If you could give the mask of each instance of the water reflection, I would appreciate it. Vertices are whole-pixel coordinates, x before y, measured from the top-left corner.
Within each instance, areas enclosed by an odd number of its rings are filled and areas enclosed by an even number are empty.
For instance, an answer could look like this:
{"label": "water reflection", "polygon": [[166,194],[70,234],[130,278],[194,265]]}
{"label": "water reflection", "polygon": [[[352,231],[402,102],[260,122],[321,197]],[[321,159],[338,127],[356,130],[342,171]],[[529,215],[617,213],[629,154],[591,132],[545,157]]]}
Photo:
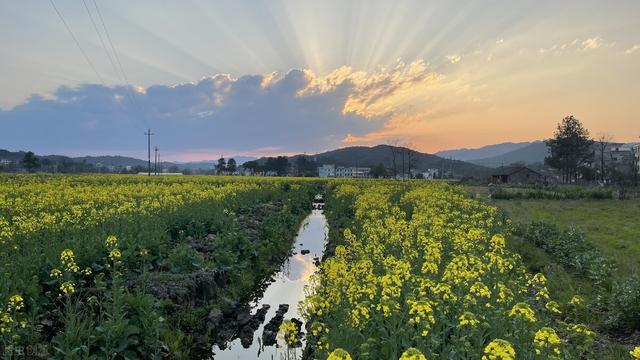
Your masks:
{"label": "water reflection", "polygon": [[[304,287],[308,284],[309,278],[316,270],[315,259],[321,258],[324,250],[328,230],[326,219],[321,210],[315,210],[304,220],[296,238],[292,256],[285,262],[281,271],[274,277],[274,281],[267,287],[261,299],[251,304],[254,314],[266,304],[270,305],[265,317],[267,322],[275,316],[280,304],[289,304],[288,310],[284,315],[284,319],[299,318],[298,304],[304,297]],[[280,349],[274,346],[262,346],[262,337],[264,326],[262,323],[253,336],[253,343],[247,348],[243,347],[239,339],[230,342],[224,351],[215,346],[213,347],[214,359],[218,360],[235,359],[285,359],[286,349]],[[299,348],[298,353],[302,353]]]}

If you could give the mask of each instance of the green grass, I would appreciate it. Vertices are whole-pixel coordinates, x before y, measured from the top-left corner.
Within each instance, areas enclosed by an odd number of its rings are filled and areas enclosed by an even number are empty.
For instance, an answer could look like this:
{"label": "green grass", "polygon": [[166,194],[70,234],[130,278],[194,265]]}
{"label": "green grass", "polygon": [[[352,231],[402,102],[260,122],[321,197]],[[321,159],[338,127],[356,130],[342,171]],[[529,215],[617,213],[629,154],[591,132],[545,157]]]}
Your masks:
{"label": "green grass", "polygon": [[[488,187],[477,186],[466,188],[472,195],[494,204],[503,210],[515,222],[527,224],[533,221],[542,221],[555,224],[562,229],[573,227],[584,232],[587,240],[601,250],[603,254],[614,261],[619,268],[615,275],[621,281],[640,270],[640,197],[635,197],[631,200],[593,200],[589,199],[575,200],[490,200]],[[520,254],[531,273],[542,272],[547,277],[549,290],[555,301],[567,302],[574,294],[580,294],[590,303],[596,299],[598,292],[589,281],[559,264],[553,256],[533,244],[518,237],[511,237],[509,247]],[[609,333],[603,323],[606,315],[596,312],[586,311],[575,320],[586,324],[600,333],[593,354],[597,359],[623,359],[628,357],[629,345],[624,338],[620,338],[614,333]]]}
{"label": "green grass", "polygon": [[614,260],[618,266],[618,275],[625,276],[637,272],[640,268],[640,199],[623,201],[617,200],[501,200],[492,201],[498,206],[503,209],[512,220],[525,224],[534,221],[543,221],[553,223],[564,229],[571,226],[584,232],[588,241],[595,245],[607,256]]}

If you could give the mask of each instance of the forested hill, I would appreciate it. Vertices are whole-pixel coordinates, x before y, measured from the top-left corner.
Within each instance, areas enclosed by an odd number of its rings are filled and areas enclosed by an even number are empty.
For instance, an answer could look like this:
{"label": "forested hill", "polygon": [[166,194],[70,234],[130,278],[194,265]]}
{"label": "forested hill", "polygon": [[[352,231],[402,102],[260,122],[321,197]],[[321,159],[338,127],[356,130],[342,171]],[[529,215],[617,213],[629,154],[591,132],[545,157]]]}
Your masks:
{"label": "forested hill", "polygon": [[379,145],[371,147],[361,146],[347,147],[317,154],[312,156],[306,156],[315,159],[318,165],[327,164],[333,164],[341,166],[356,166],[373,167],[379,164],[383,164],[388,169],[393,169],[394,154],[398,173],[402,172],[403,154],[405,167],[406,169],[408,166],[410,156],[411,160],[411,168],[423,171],[430,169],[437,169],[446,173],[451,172],[457,176],[463,177],[468,176],[483,177],[489,174],[490,169],[486,167],[462,161],[446,159],[435,155],[420,152],[403,147],[399,147],[388,145]]}

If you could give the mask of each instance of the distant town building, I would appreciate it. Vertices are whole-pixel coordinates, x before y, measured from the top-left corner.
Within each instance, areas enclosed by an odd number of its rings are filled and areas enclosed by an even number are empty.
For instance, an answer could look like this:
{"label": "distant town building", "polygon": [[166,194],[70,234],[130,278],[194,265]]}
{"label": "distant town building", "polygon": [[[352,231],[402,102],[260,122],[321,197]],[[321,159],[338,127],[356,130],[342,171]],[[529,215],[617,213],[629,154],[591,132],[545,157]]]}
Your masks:
{"label": "distant town building", "polygon": [[507,166],[498,168],[491,174],[492,182],[497,183],[532,183],[541,182],[545,180],[543,175],[538,172],[531,169],[525,166]]}
{"label": "distant town building", "polygon": [[[179,172],[175,173],[165,172],[158,172],[157,174],[152,171],[151,174],[153,176],[157,175],[160,176],[179,176],[184,175],[183,173]],[[137,175],[148,175],[148,172],[138,172]]]}
{"label": "distant town building", "polygon": [[371,169],[367,167],[348,167],[336,166],[332,164],[326,164],[319,167],[318,170],[319,176],[322,178],[368,178]]}
{"label": "distant town building", "polygon": [[7,166],[12,164],[13,162],[12,160],[6,159],[0,159],[0,166]]}
{"label": "distant town building", "polygon": [[326,165],[323,165],[318,168],[319,176],[319,177],[324,178],[331,178],[335,177],[335,165],[330,165],[324,164]]}
{"label": "distant town building", "polygon": [[428,169],[422,173],[425,180],[426,179],[430,179],[428,180],[434,179],[438,177],[438,169]]}

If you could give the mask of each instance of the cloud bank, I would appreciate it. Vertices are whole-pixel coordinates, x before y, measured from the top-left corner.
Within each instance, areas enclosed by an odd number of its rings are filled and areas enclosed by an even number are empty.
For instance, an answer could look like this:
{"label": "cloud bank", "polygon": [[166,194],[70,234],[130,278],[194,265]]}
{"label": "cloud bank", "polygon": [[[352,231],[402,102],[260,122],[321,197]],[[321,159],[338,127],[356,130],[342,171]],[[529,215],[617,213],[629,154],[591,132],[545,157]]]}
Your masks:
{"label": "cloud bank", "polygon": [[199,81],[171,86],[157,85],[146,88],[112,87],[90,84],[73,87],[62,86],[50,94],[33,95],[22,104],[7,110],[0,110],[0,144],[11,149],[32,149],[42,153],[70,153],[118,151],[128,153],[145,150],[144,129],[149,126],[156,133],[154,141],[161,147],[172,152],[191,152],[206,149],[225,149],[241,152],[269,149],[273,151],[316,151],[339,145],[348,134],[362,135],[380,128],[397,107],[399,97],[415,84],[428,82],[435,76],[428,73],[426,64],[417,62],[410,64],[399,63],[392,69],[381,69],[373,73],[360,72],[344,67],[320,77],[308,70],[291,70],[284,74],[248,75],[236,78],[229,75],[218,75],[204,78]]}

